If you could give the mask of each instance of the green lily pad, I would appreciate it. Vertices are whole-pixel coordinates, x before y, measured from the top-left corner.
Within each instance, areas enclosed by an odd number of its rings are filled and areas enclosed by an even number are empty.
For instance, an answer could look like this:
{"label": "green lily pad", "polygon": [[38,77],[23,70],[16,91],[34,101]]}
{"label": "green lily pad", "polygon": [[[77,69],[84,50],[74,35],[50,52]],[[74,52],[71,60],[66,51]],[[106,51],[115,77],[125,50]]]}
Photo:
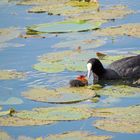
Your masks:
{"label": "green lily pad", "polygon": [[107,140],[111,139],[111,136],[97,136],[85,131],[68,131],[70,132],[66,132],[61,134],[50,135],[45,139],[48,140],[69,140],[67,139],[72,140]]}
{"label": "green lily pad", "polygon": [[8,105],[21,104],[23,103],[23,100],[19,98],[16,97],[12,97],[6,100],[7,101],[0,100],[0,105]]}
{"label": "green lily pad", "polygon": [[86,108],[71,107],[67,106],[65,107],[58,107],[42,108],[36,108],[31,111],[22,111],[15,114],[15,116],[23,119],[34,119],[40,121],[38,120],[47,121],[66,121],[79,120],[86,119],[90,117],[91,117],[91,113],[90,109]]}
{"label": "green lily pad", "polygon": [[111,64],[113,62],[123,58],[128,57],[128,55],[118,55],[110,56],[112,55],[107,55],[102,58],[104,59],[101,59],[101,62],[104,64]]}
{"label": "green lily pad", "polygon": [[95,96],[95,94],[93,90],[87,89],[86,87],[84,87],[79,88],[60,88],[55,90],[51,90],[44,88],[36,88],[30,89],[30,90],[23,93],[22,95],[27,98],[32,100],[45,102],[54,103],[71,103],[83,101],[91,98]]}
{"label": "green lily pad", "polygon": [[34,65],[33,68],[39,71],[43,72],[52,73],[56,73],[64,71],[65,69],[64,65],[63,65],[60,63],[55,63],[51,64],[47,63],[38,63]]}
{"label": "green lily pad", "polygon": [[115,27],[110,27],[103,29],[100,30],[95,33],[105,36],[124,36],[124,35],[136,37],[140,37],[140,24],[138,23],[132,23],[130,24],[126,24]]}
{"label": "green lily pad", "polygon": [[113,86],[104,88],[100,90],[97,90],[96,93],[100,95],[103,95],[117,97],[124,97],[135,96],[139,94],[140,92],[140,88],[128,86],[126,85],[115,85]]}
{"label": "green lily pad", "polygon": [[31,27],[27,28],[30,30],[31,30],[44,33],[59,33],[74,32],[85,31],[99,28],[101,24],[100,22],[96,22],[93,24],[89,23],[85,21],[78,21],[74,20],[76,21],[66,21],[60,22],[50,23],[35,25]]}
{"label": "green lily pad", "polygon": [[95,122],[94,126],[95,126],[99,129],[100,129],[113,132],[128,133],[140,133],[140,106],[129,106],[131,107],[114,108],[99,109],[95,109],[94,116],[99,117],[104,117],[104,119],[98,120]]}
{"label": "green lily pad", "polygon": [[0,80],[4,80],[15,79],[21,79],[25,77],[25,74],[24,73],[11,70],[0,70]]}
{"label": "green lily pad", "polygon": [[35,64],[33,67],[35,69],[43,72],[54,73],[60,72],[65,70],[74,71],[86,71],[86,64],[89,58],[90,58],[94,56],[94,52],[88,51],[76,52],[78,51],[73,52],[75,51],[62,51],[57,53],[50,53],[46,55],[41,56],[39,59],[40,63]]}

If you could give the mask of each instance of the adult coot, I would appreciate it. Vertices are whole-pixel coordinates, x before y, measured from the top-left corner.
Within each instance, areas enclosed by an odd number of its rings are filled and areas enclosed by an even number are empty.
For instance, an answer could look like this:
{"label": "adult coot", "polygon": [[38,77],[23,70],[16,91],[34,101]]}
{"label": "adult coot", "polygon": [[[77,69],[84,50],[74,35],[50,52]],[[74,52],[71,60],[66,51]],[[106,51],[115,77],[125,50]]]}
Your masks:
{"label": "adult coot", "polygon": [[87,77],[89,78],[91,74],[92,71],[94,78],[94,79],[99,80],[104,79],[102,80],[107,80],[124,79],[136,79],[140,78],[140,55],[136,55],[138,56],[132,56],[121,59],[116,61],[112,63],[106,68],[104,68],[102,64],[99,60],[100,59],[95,58],[91,58],[87,63],[87,68],[88,72]]}

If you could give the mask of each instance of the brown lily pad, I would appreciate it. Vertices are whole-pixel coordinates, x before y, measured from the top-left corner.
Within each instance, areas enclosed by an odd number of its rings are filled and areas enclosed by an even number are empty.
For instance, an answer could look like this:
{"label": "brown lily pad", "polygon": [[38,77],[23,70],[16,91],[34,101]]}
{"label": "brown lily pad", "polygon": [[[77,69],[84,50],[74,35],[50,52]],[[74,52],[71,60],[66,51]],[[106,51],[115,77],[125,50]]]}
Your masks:
{"label": "brown lily pad", "polygon": [[100,109],[95,109],[93,115],[97,117],[104,117],[104,119],[98,120],[95,122],[94,126],[95,126],[100,129],[108,131],[124,133],[140,133],[140,106],[131,106],[129,107],[112,108]]}
{"label": "brown lily pad", "polygon": [[48,140],[63,140],[61,139],[65,140],[69,140],[67,139],[74,140],[107,140],[111,139],[111,136],[97,136],[88,132],[84,131],[68,131],[70,132],[61,133],[63,134],[50,135],[45,139]]}
{"label": "brown lily pad", "polygon": [[15,71],[11,70],[0,70],[0,80],[4,80],[17,79],[23,79],[25,76],[26,75],[22,72],[18,72],[14,70]]}
{"label": "brown lily pad", "polygon": [[53,121],[41,120],[39,120],[30,118],[30,119],[15,117],[14,115],[14,117],[8,116],[3,116],[5,117],[0,117],[0,126],[27,126],[42,125],[48,125],[56,122]]}
{"label": "brown lily pad", "polygon": [[138,23],[133,23],[129,24],[126,24],[115,27],[110,27],[102,29],[97,31],[96,33],[104,36],[127,36],[138,37],[139,39],[140,35],[140,24]]}
{"label": "brown lily pad", "polygon": [[34,88],[27,91],[22,94],[25,97],[32,100],[37,101],[53,103],[71,103],[83,101],[91,98],[95,96],[95,94],[93,90],[87,89],[86,87],[83,87],[79,88],[61,88],[53,90],[51,90],[44,88]]}

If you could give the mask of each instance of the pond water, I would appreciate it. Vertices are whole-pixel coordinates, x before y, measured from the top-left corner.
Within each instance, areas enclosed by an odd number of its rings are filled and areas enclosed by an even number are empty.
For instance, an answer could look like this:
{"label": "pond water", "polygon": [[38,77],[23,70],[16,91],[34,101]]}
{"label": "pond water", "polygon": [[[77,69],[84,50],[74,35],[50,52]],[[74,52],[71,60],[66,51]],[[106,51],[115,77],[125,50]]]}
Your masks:
{"label": "pond water", "polygon": [[[0,80],[0,100],[6,100],[11,97],[15,97],[19,98],[23,100],[23,104],[15,105],[2,105],[3,110],[6,110],[10,108],[13,108],[17,110],[31,109],[37,107],[63,106],[65,105],[37,102],[23,98],[21,95],[22,92],[27,90],[30,87],[36,86],[40,86],[54,88],[60,87],[68,85],[70,79],[74,78],[78,75],[82,74],[82,72],[76,72],[64,71],[59,73],[49,74],[44,72],[40,72],[33,69],[33,65],[37,63],[38,56],[52,52],[57,52],[59,49],[51,47],[62,40],[53,35],[46,35],[45,34],[46,38],[17,38],[9,41],[11,44],[10,46],[0,49],[0,70],[15,70],[25,72],[27,76],[25,79],[19,80]],[[22,136],[21,135],[33,137],[44,137],[50,134],[55,134],[62,133],[67,131],[76,130],[88,130],[89,132],[93,132],[99,135],[109,135],[113,136],[112,140],[125,140],[123,139],[132,140],[140,140],[140,134],[116,133],[104,131],[98,129],[91,124],[98,118],[89,118],[89,119],[78,121],[62,121],[55,124],[49,125],[35,126],[13,127],[0,127],[0,130],[3,130],[14,137]],[[37,14],[31,13],[26,13],[30,6],[25,6],[8,3],[4,3],[0,2],[0,28],[16,27],[22,30],[25,30],[27,26],[43,23],[61,21],[65,18],[62,16],[50,16],[46,13]],[[112,37],[106,41],[108,42],[102,46],[93,50],[98,51],[108,52],[111,54],[115,52],[122,53],[140,50],[140,42],[139,38],[123,36],[124,37],[116,37],[112,42]],[[75,104],[78,105],[89,104],[92,106],[97,108],[102,107],[125,107],[133,105],[138,105],[140,100],[140,96],[136,97],[122,98],[115,99],[108,103],[104,101],[109,97],[105,96],[101,96],[99,103],[93,103],[90,101],[86,101]],[[111,0],[113,1],[105,0],[99,0],[102,6],[106,5],[111,6],[109,5],[121,4],[126,5],[130,8],[134,10],[139,10],[140,4],[139,0],[132,0],[134,1],[126,0]],[[126,23],[136,23],[140,22],[140,18],[139,13],[127,16],[122,19],[118,19],[114,21],[111,21],[102,25],[102,27],[114,26]],[[25,45],[22,47],[13,47],[12,45],[13,43],[21,44]],[[58,78],[58,81],[55,80],[55,77]],[[84,34],[89,32],[89,31]]]}

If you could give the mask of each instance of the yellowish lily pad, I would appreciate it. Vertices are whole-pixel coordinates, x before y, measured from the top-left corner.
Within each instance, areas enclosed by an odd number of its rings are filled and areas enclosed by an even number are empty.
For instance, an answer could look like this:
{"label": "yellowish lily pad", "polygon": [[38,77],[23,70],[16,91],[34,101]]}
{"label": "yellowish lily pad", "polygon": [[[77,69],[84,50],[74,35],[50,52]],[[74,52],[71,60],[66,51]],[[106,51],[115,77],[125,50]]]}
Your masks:
{"label": "yellowish lily pad", "polygon": [[0,105],[11,105],[22,104],[23,102],[23,100],[19,98],[15,97],[11,97],[6,100],[0,100]]}
{"label": "yellowish lily pad", "polygon": [[140,94],[140,88],[137,87],[133,87],[125,85],[113,85],[115,86],[107,87],[106,87],[100,90],[97,90],[96,93],[100,95],[112,96],[115,97],[124,97],[135,96]]}
{"label": "yellowish lily pad", "polygon": [[138,37],[139,39],[140,35],[140,24],[138,23],[130,23],[132,24],[127,24],[121,25],[117,27],[110,27],[102,29],[96,32],[98,34],[105,36],[122,36],[126,35],[127,36]]}
{"label": "yellowish lily pad", "polygon": [[84,131],[68,131],[70,132],[66,132],[61,134],[50,135],[45,139],[48,140],[69,140],[67,139],[72,140],[107,140],[111,139],[111,136],[97,136],[88,132]]}
{"label": "yellowish lily pad", "polygon": [[20,33],[20,31],[16,28],[11,28],[13,27],[9,28],[6,28],[0,29],[0,43],[5,42],[6,42],[13,39],[18,37]]}
{"label": "yellowish lily pad", "polygon": [[[90,133],[87,131],[70,131],[66,132],[58,134],[52,134],[47,137],[39,137],[35,138],[24,136],[19,136],[15,139],[18,140],[69,140],[67,139],[74,140],[94,140],[92,139],[97,140],[107,140],[111,139],[111,136],[106,136],[98,135],[98,136],[94,134]],[[3,131],[0,131],[0,136],[1,140],[15,140],[14,138],[7,133]]]}
{"label": "yellowish lily pad", "polygon": [[91,117],[91,110],[88,108],[86,108],[82,107],[84,108],[72,107],[68,106],[66,107],[58,107],[42,108],[35,108],[31,111],[21,111],[15,114],[15,116],[20,118],[23,119],[30,119],[28,120],[32,119],[43,121],[66,121],[79,120],[86,119],[90,117]]}
{"label": "yellowish lily pad", "polygon": [[107,22],[109,20],[114,20],[120,18],[122,18],[127,15],[134,13],[133,11],[129,9],[125,6],[121,5],[115,5],[117,6],[113,6],[107,9],[101,10],[100,10],[97,12],[89,14],[90,13],[84,13],[80,15],[74,17],[79,20],[90,20],[92,22],[99,21],[103,23],[103,22]]}
{"label": "yellowish lily pad", "polygon": [[2,49],[8,47],[12,47],[10,46],[14,47],[18,47],[25,46],[23,44],[11,43],[7,42],[18,37],[20,33],[20,30],[19,29],[10,27],[11,28],[1,28],[0,31],[0,49]]}
{"label": "yellowish lily pad", "polygon": [[11,140],[11,136],[5,132],[4,131],[0,131],[0,139],[3,140]]}
{"label": "yellowish lily pad", "polygon": [[23,72],[19,72],[11,70],[0,70],[0,80],[4,80],[15,79],[21,79],[25,77],[25,74]]}
{"label": "yellowish lily pad", "polygon": [[42,120],[41,119],[39,120],[30,118],[30,119],[23,118],[19,118],[14,116],[15,117],[11,116],[13,117],[9,116],[2,116],[4,117],[0,117],[0,126],[27,126],[42,125],[48,125],[56,122],[52,121]]}
{"label": "yellowish lily pad", "polygon": [[132,106],[130,107],[115,108],[101,109],[95,109],[94,116],[99,117],[104,117],[104,119],[98,120],[95,122],[94,126],[95,126],[100,129],[108,131],[124,133],[140,133],[140,106]]}
{"label": "yellowish lily pad", "polygon": [[126,57],[129,55],[118,55],[110,56],[112,55],[107,55],[102,58],[104,59],[101,59],[101,62],[104,64],[111,64],[113,62]]}
{"label": "yellowish lily pad", "polygon": [[79,88],[60,88],[55,90],[51,90],[44,88],[34,88],[27,91],[22,94],[25,97],[32,100],[45,102],[54,103],[71,103],[78,102],[89,99],[95,96],[95,94],[93,90],[87,89],[86,87],[83,87]]}
{"label": "yellowish lily pad", "polygon": [[43,1],[41,5],[41,1],[39,6],[35,6],[28,11],[30,14],[30,12],[33,13],[42,13],[47,12],[54,15],[62,15],[69,16],[78,15],[83,13],[86,12],[86,13],[89,12],[97,11],[98,7],[99,9],[99,5],[98,3],[94,4],[96,3],[82,2],[78,1],[64,0],[66,1],[53,0],[52,2],[50,1],[45,1],[47,2],[43,4]]}
{"label": "yellowish lily pad", "polygon": [[86,38],[81,39],[71,40],[66,41],[62,40],[62,41],[58,43],[53,46],[55,48],[66,48],[75,49],[76,50],[79,46],[79,49],[83,50],[88,49],[96,48],[101,46],[105,44],[105,40],[94,39],[90,39],[90,36],[89,39],[84,39]]}

